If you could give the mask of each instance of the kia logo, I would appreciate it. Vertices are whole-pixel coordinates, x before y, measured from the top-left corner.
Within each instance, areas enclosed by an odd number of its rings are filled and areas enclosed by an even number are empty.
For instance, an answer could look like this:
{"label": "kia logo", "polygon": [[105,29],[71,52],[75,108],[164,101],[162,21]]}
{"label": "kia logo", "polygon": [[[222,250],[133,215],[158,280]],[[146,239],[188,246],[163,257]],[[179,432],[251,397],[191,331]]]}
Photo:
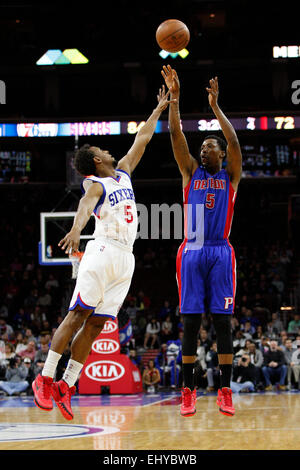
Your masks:
{"label": "kia logo", "polygon": [[103,329],[102,329],[101,333],[111,333],[117,330],[117,324],[115,322],[108,320],[107,320],[104,325]]}
{"label": "kia logo", "polygon": [[117,341],[110,339],[99,339],[94,342],[92,346],[92,350],[97,353],[104,354],[110,354],[114,353],[119,350],[119,345]]}
{"label": "kia logo", "polygon": [[107,360],[107,361],[103,360],[103,361],[94,362],[88,365],[85,370],[85,374],[91,379],[96,381],[105,382],[111,382],[119,379],[123,376],[125,372],[125,368],[120,364],[116,362]]}

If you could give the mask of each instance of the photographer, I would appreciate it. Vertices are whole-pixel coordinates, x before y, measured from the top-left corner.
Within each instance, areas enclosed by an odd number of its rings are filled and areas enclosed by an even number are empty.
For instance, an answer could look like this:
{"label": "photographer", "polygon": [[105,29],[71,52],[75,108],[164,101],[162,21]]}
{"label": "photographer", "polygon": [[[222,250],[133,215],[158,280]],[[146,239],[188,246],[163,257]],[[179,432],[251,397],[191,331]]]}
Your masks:
{"label": "photographer", "polygon": [[251,363],[249,354],[243,354],[239,360],[237,366],[233,370],[233,374],[231,384],[231,388],[234,393],[238,393],[242,391],[245,392],[255,392],[256,376],[256,367]]}
{"label": "photographer", "polygon": [[26,379],[28,374],[28,370],[24,364],[19,356],[10,359],[9,364],[6,371],[5,377],[6,381],[0,381],[0,390],[4,391],[8,396],[14,395],[18,395],[21,393],[26,391],[29,385],[28,381]]}

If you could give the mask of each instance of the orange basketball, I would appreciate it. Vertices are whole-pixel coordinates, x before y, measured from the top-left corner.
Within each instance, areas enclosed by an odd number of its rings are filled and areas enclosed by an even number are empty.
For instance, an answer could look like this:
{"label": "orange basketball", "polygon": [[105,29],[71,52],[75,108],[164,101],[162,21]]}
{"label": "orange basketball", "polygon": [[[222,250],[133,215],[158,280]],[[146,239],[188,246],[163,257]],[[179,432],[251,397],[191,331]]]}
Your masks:
{"label": "orange basketball", "polygon": [[178,52],[185,48],[189,42],[190,38],[190,34],[189,30],[185,24],[179,20],[173,19],[169,19],[160,24],[156,31],[156,40],[159,46],[165,51],[173,53]]}

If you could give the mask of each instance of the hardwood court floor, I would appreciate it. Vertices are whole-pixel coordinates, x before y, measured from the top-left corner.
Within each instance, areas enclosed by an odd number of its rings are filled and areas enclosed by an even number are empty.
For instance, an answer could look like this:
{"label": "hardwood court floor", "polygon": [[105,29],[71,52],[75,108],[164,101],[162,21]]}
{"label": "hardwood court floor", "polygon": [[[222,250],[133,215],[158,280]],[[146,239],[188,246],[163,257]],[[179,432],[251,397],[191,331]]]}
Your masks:
{"label": "hardwood court floor", "polygon": [[179,413],[179,392],[166,394],[123,396],[75,396],[73,399],[74,421],[66,421],[55,406],[51,412],[44,412],[35,407],[32,397],[19,398],[15,397],[0,399],[0,450],[156,450],[300,450],[300,392],[293,392],[249,394],[234,395],[236,414],[233,418],[220,414],[217,407],[215,394],[202,395],[197,398],[197,414],[188,418],[182,418]]}

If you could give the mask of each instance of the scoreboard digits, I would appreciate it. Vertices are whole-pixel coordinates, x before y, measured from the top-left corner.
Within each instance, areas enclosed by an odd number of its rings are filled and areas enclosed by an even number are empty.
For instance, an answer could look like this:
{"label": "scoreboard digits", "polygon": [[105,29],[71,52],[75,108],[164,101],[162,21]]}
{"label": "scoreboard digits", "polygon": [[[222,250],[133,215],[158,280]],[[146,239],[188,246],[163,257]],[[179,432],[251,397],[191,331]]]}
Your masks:
{"label": "scoreboard digits", "polygon": [[280,117],[274,117],[274,120],[276,124],[276,129],[295,129],[295,121],[294,117],[290,116],[285,116],[287,117],[278,116]]}

